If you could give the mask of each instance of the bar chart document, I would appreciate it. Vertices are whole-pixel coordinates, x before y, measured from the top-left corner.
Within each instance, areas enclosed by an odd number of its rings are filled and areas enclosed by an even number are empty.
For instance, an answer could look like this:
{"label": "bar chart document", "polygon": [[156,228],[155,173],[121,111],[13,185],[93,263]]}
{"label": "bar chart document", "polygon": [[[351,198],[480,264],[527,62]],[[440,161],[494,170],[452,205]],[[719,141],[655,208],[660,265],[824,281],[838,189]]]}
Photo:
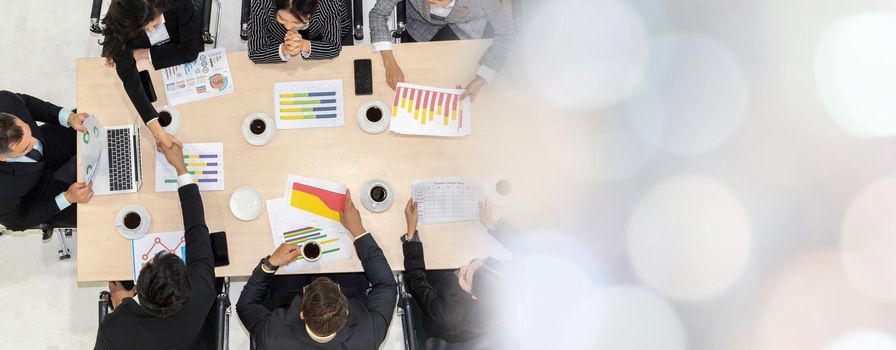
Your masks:
{"label": "bar chart document", "polygon": [[229,66],[225,49],[219,48],[201,52],[195,61],[167,68],[161,70],[165,88],[168,104],[177,105],[232,93],[234,92],[234,85]]}
{"label": "bar chart document", "polygon": [[339,127],[344,126],[343,91],[343,80],[330,80],[275,83],[274,88],[274,105],[276,122],[278,129],[312,128],[319,127]]}
{"label": "bar chart document", "polygon": [[340,222],[340,212],[344,209],[346,198],[346,188],[343,184],[292,175],[288,175],[287,183],[284,196],[288,207],[296,211],[312,214],[316,222],[321,219],[328,221]]}
{"label": "bar chart document", "polygon": [[[200,191],[219,191],[224,190],[224,158],[223,143],[194,143],[184,145],[183,151],[186,168],[191,175],[194,183],[198,184]],[[163,154],[156,151],[155,186],[156,192],[172,192],[178,190],[176,170],[168,162]]]}
{"label": "bar chart document", "polygon": [[478,220],[479,214],[478,203],[484,199],[482,182],[475,179],[465,178],[436,178],[438,179],[420,180],[412,182],[412,191],[414,200],[418,203],[418,219],[421,224],[434,224],[464,221]]}
{"label": "bar chart document", "polygon": [[400,134],[456,137],[469,135],[471,131],[472,113],[469,98],[460,98],[465,90],[439,88],[402,83],[398,83],[392,105],[392,119],[390,125],[390,130]]}

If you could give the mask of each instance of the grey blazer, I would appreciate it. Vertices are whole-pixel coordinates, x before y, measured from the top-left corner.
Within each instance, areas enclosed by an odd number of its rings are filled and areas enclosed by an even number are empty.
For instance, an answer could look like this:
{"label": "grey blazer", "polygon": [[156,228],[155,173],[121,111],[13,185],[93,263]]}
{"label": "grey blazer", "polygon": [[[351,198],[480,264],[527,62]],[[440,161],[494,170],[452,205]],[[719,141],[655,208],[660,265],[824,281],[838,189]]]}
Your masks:
{"label": "grey blazer", "polygon": [[[450,14],[444,19],[430,15],[430,7],[426,0],[406,0],[408,4],[407,9],[407,29],[412,37],[418,41],[427,41],[434,37],[440,28],[447,24],[462,39],[475,39],[482,38],[487,24],[491,23],[495,33],[493,43],[480,59],[480,64],[497,71],[502,67],[512,46],[516,30],[515,24],[509,13],[504,9],[500,0],[457,0]],[[399,0],[378,0],[368,15],[371,28],[371,43],[391,42],[392,38],[388,25],[388,19]]]}

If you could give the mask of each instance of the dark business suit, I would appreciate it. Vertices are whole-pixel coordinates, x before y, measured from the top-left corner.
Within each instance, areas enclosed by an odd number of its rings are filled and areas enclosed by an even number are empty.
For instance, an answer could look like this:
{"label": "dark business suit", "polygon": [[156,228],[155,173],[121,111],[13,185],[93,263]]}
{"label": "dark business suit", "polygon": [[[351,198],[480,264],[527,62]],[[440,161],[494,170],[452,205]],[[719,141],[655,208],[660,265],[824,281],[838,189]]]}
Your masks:
{"label": "dark business suit", "polygon": [[140,35],[127,44],[127,48],[114,54],[110,54],[111,48],[107,46],[103,48],[103,57],[111,56],[115,63],[115,68],[131,101],[144,122],[147,123],[152,120],[158,118],[158,113],[146,96],[133,55],[133,50],[148,48],[153,66],[157,70],[174,66],[196,60],[198,54],[204,50],[204,44],[201,38],[201,16],[195,9],[190,0],[173,1],[168,10],[164,12],[165,24],[170,40],[166,43],[155,46],[151,46],[149,39],[145,32],[141,30]]}
{"label": "dark business suit", "polygon": [[344,327],[336,333],[335,338],[326,343],[319,343],[310,338],[306,330],[304,321],[299,318],[302,302],[302,295],[295,296],[290,305],[278,308],[272,312],[263,305],[275,275],[266,273],[258,266],[254,269],[252,276],[244,288],[237,304],[237,310],[240,320],[257,342],[258,349],[377,349],[385,338],[393,313],[397,297],[396,284],[391,270],[381,250],[371,235],[368,234],[354,241],[357,254],[361,261],[366,275],[371,284],[371,290],[364,298],[349,298],[349,315]]}
{"label": "dark business suit", "polygon": [[105,318],[99,328],[95,348],[100,349],[205,349],[214,347],[214,342],[211,338],[210,327],[205,322],[212,309],[216,297],[213,255],[207,226],[205,221],[203,204],[197,184],[189,184],[178,189],[180,199],[185,233],[186,255],[186,265],[192,287],[190,299],[177,314],[166,318],[156,318],[146,313],[133,298],[127,298]]}
{"label": "dark business suit", "polygon": [[[19,231],[35,227],[43,223],[48,223],[57,227],[74,227],[76,223],[76,210],[74,204],[61,211],[55,201],[55,196],[67,190],[70,185],[76,181],[73,169],[64,169],[72,166],[76,147],[74,130],[60,125],[58,117],[61,107],[24,94],[18,94],[7,91],[0,91],[0,112],[12,114],[20,119],[29,126],[33,137],[40,141],[43,147],[43,159],[37,163],[11,162],[0,161],[0,224],[13,231]],[[46,123],[38,128],[37,121]]]}

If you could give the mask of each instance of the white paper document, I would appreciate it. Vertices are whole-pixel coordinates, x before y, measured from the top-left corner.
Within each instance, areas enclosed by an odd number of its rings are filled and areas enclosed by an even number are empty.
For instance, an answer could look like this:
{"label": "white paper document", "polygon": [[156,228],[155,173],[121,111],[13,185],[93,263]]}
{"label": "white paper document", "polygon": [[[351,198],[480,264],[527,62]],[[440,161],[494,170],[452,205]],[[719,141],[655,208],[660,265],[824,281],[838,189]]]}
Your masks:
{"label": "white paper document", "polygon": [[[193,179],[193,182],[198,184],[200,191],[219,191],[224,190],[224,158],[223,143],[194,143],[184,145],[183,151],[185,164]],[[178,190],[177,177],[177,172],[168,162],[164,155],[156,151],[155,182],[155,192],[170,192]]]}
{"label": "white paper document", "polygon": [[479,216],[479,202],[483,200],[483,186],[479,180],[467,178],[436,178],[438,179],[420,180],[412,182],[412,191],[414,200],[418,203],[418,219],[420,224],[433,224],[477,220]]}

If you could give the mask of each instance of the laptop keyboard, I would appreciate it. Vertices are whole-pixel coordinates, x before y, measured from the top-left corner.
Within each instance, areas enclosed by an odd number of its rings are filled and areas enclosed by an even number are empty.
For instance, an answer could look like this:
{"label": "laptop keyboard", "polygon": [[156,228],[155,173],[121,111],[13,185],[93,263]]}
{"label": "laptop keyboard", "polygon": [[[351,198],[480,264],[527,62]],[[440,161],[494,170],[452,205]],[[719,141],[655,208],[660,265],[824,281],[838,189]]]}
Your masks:
{"label": "laptop keyboard", "polygon": [[133,187],[131,151],[130,138],[131,140],[131,134],[129,129],[107,129],[108,150],[109,154],[108,158],[110,163],[109,169],[110,191],[116,191],[131,190]]}

